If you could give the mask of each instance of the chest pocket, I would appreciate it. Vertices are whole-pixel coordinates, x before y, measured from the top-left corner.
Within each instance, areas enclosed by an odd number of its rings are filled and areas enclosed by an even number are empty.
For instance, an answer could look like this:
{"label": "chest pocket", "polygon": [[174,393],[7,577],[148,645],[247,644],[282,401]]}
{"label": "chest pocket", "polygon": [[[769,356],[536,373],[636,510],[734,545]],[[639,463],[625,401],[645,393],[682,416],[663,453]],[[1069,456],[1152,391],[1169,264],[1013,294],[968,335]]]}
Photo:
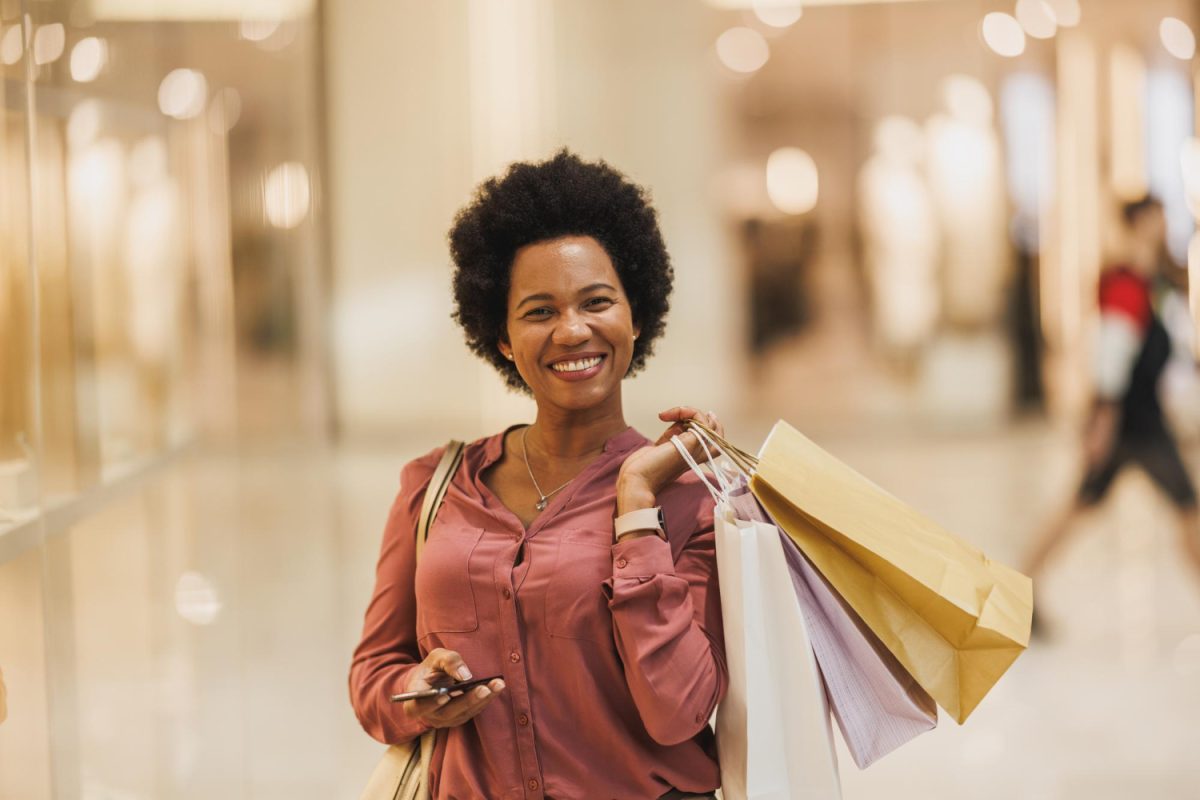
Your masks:
{"label": "chest pocket", "polygon": [[484,530],[479,528],[435,524],[431,530],[418,563],[415,578],[415,592],[417,600],[417,634],[419,638],[434,633],[475,631],[479,625],[474,589],[470,572],[471,558]]}
{"label": "chest pocket", "polygon": [[548,633],[553,637],[587,641],[614,646],[611,614],[602,584],[612,576],[611,531],[569,530],[559,541],[554,570],[546,594],[545,619]]}

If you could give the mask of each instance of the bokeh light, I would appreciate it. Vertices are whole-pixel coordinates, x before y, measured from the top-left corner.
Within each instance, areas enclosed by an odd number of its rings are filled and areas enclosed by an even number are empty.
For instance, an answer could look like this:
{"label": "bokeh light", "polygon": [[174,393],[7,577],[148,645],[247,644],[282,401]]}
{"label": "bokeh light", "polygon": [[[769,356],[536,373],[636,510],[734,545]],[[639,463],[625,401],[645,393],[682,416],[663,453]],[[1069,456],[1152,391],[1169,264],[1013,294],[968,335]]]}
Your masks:
{"label": "bokeh light", "polygon": [[1162,19],[1159,29],[1161,41],[1165,49],[1173,56],[1182,60],[1191,60],[1196,53],[1196,40],[1192,29],[1182,20],[1172,17]]}
{"label": "bokeh light", "polygon": [[1052,38],[1057,30],[1057,20],[1055,12],[1046,0],[1018,0],[1016,6],[1016,18],[1026,34],[1032,37],[1042,39]]}
{"label": "bokeh light", "polygon": [[765,38],[755,30],[745,27],[734,27],[721,34],[716,43],[717,54],[722,63],[731,70],[744,74],[754,73],[765,65],[769,57],[769,47]]}
{"label": "bokeh light", "polygon": [[43,65],[52,63],[62,56],[65,48],[65,28],[60,22],[39,26],[34,33],[33,46],[34,62],[39,65]]}
{"label": "bokeh light", "polygon": [[178,615],[186,621],[196,625],[210,625],[217,619],[222,607],[217,591],[210,580],[198,572],[185,572],[178,579],[175,592],[175,604]]}
{"label": "bokeh light", "polygon": [[792,25],[802,17],[803,9],[801,3],[796,0],[754,0],[753,5],[754,14],[763,24],[777,28],[786,28]]}
{"label": "bokeh light", "polygon": [[93,37],[86,37],[75,44],[71,51],[70,62],[70,72],[73,80],[82,83],[91,82],[97,78],[107,63],[108,55],[107,43],[104,39]]}
{"label": "bokeh light", "polygon": [[267,39],[279,29],[281,21],[276,19],[241,20],[239,31],[241,38],[250,41],[261,42]]}
{"label": "bokeh light", "polygon": [[21,58],[24,52],[24,37],[21,23],[17,23],[8,27],[0,39],[0,60],[6,65],[15,65]]}
{"label": "bokeh light", "polygon": [[192,69],[180,68],[172,71],[165,77],[160,85],[158,95],[159,107],[163,113],[177,119],[188,119],[194,117],[203,111],[207,96],[207,82],[202,73]]}
{"label": "bokeh light", "polygon": [[311,196],[310,180],[307,169],[298,162],[285,162],[272,169],[264,181],[264,207],[268,223],[276,227],[287,229],[294,228],[301,223],[309,211]]}
{"label": "bokeh light", "polygon": [[985,16],[982,23],[982,34],[984,41],[990,49],[997,54],[1006,57],[1015,57],[1021,55],[1026,48],[1025,33],[1019,22],[1011,15],[999,12],[992,12]]}
{"label": "bokeh light", "polygon": [[802,149],[794,147],[783,147],[772,152],[767,161],[767,191],[772,204],[783,213],[797,215],[806,213],[815,207],[819,194],[819,177],[817,167],[811,156]]}

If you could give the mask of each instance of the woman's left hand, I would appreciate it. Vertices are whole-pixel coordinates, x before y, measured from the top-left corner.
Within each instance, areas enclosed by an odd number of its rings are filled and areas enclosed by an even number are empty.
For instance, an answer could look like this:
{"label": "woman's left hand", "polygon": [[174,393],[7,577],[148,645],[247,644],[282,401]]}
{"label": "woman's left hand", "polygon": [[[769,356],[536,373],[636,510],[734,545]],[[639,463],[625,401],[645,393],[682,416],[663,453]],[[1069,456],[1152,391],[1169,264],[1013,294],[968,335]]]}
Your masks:
{"label": "woman's left hand", "polygon": [[627,457],[620,471],[617,483],[617,515],[639,508],[654,506],[657,494],[683,474],[689,468],[671,441],[672,437],[678,435],[690,454],[700,462],[706,459],[704,448],[696,434],[690,431],[685,422],[694,419],[720,435],[724,435],[723,427],[713,412],[703,412],[691,407],[677,407],[659,413],[660,419],[672,423],[653,445],[641,448]]}

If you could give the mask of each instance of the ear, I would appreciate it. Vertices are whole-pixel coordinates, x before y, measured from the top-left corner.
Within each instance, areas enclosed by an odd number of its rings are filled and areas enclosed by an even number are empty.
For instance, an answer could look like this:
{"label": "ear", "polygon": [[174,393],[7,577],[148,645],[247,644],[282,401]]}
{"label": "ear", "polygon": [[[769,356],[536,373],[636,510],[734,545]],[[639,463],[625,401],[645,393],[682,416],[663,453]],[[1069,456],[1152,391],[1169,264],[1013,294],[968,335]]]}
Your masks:
{"label": "ear", "polygon": [[641,328],[640,324],[635,324],[633,328],[633,339],[636,340],[640,336]]}
{"label": "ear", "polygon": [[511,350],[511,346],[505,341],[502,340],[497,343],[497,347],[503,357],[511,361],[515,359]]}

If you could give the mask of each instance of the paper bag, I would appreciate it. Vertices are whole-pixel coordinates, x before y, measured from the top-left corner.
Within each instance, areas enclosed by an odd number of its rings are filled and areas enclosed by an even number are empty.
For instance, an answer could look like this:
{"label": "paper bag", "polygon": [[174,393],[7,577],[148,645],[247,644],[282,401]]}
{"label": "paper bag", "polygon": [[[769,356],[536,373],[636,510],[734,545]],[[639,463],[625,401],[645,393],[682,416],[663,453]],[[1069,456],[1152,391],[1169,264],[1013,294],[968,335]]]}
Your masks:
{"label": "paper bag", "polygon": [[1032,609],[1032,583],[1028,577],[997,563],[882,490],[780,420],[762,445],[750,488],[768,512],[833,587],[925,690],[958,722],[963,722],[1028,644]]}

